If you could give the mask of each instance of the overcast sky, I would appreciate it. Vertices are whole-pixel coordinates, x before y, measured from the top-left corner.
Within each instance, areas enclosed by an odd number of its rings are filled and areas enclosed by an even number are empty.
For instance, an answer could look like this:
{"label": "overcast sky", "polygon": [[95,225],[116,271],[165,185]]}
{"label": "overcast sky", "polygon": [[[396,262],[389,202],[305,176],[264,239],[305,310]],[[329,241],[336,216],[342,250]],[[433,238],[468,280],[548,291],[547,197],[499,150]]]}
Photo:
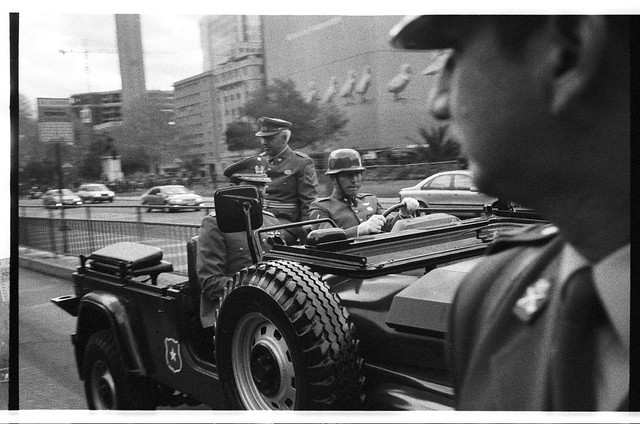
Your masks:
{"label": "overcast sky", "polygon": [[[121,84],[114,14],[37,14],[29,12],[20,14],[19,47],[19,91],[30,99],[34,107],[36,97],[68,97],[75,94],[93,91],[121,90]],[[202,15],[141,14],[142,40],[144,55],[146,85],[148,89],[170,90],[175,82],[202,72],[202,53],[199,34],[199,21]]]}

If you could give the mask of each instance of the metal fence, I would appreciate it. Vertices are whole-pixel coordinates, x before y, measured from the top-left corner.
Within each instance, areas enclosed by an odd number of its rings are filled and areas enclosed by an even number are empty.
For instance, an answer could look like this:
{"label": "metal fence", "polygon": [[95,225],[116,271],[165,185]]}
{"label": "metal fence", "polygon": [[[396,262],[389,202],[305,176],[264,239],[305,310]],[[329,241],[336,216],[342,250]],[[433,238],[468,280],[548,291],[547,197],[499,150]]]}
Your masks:
{"label": "metal fence", "polygon": [[199,233],[200,224],[189,224],[144,222],[140,220],[100,220],[76,218],[67,218],[62,214],[56,216],[50,212],[49,217],[19,216],[19,245],[58,254],[75,256],[82,254],[88,254],[107,245],[119,242],[128,241],[156,246],[163,250],[163,259],[173,263],[175,273],[187,275],[186,243],[191,238]]}

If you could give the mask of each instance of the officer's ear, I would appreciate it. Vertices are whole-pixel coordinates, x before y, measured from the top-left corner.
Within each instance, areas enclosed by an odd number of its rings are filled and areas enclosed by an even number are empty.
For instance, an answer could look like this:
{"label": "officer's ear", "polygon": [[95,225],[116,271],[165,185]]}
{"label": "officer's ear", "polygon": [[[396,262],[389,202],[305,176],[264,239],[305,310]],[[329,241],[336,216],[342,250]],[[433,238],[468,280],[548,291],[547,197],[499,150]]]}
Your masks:
{"label": "officer's ear", "polygon": [[552,99],[552,113],[561,113],[583,95],[591,85],[599,76],[599,71],[606,54],[608,34],[606,18],[602,16],[589,15],[585,16],[562,15],[550,19],[548,24],[550,32],[549,69],[551,79]]}

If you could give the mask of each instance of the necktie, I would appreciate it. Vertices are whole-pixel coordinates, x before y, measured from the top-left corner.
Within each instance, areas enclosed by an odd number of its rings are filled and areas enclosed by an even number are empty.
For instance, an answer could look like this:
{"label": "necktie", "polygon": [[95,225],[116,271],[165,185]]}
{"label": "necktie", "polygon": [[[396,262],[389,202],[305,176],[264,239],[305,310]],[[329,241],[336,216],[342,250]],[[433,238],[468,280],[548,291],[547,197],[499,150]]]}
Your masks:
{"label": "necktie", "polygon": [[551,384],[552,402],[551,409],[570,411],[591,411],[596,409],[596,399],[594,374],[596,357],[596,328],[605,320],[605,313],[597,294],[591,274],[591,267],[586,267],[576,271],[566,283],[561,294],[558,318],[554,335],[553,346],[555,353],[551,367]]}

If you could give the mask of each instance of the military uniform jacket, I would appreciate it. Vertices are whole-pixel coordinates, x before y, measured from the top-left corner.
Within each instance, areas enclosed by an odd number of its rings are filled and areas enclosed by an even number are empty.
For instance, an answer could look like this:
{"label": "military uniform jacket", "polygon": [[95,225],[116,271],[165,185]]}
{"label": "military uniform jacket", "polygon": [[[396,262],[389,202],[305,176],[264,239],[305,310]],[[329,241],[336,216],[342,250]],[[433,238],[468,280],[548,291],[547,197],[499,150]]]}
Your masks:
{"label": "military uniform jacket", "polygon": [[[549,384],[547,379],[551,347],[551,337],[556,323],[559,287],[558,278],[561,252],[565,243],[554,226],[544,224],[511,237],[497,238],[489,248],[487,256],[469,274],[460,285],[452,305],[447,336],[457,410],[552,410]],[[533,305],[525,305],[531,289],[536,291],[544,289]]]}
{"label": "military uniform jacket", "polygon": [[296,222],[309,219],[309,205],[316,199],[318,182],[313,160],[308,155],[292,150],[288,145],[281,153],[272,158],[267,157],[265,153],[260,154],[267,160],[267,167],[265,171],[272,181],[267,184],[264,202],[265,208],[279,218],[291,222]]}
{"label": "military uniform jacket", "polygon": [[[375,195],[368,193],[357,193],[356,198],[357,205],[353,205],[347,198],[340,198],[333,195],[325,197],[319,198],[310,205],[310,219],[329,218],[333,220],[338,227],[345,229],[348,238],[352,238],[357,236],[357,226],[361,223],[367,221],[373,214],[382,214],[384,210]],[[382,231],[389,231],[395,223],[398,217],[390,220],[382,227]],[[330,224],[316,224],[312,229],[325,228],[331,228]]]}
{"label": "military uniform jacket", "polygon": [[[222,233],[217,224],[215,212],[205,217],[202,222],[198,241],[197,272],[202,288],[200,307],[201,320],[204,327],[211,327],[215,321],[214,313],[218,303],[218,299],[221,295],[226,284],[236,272],[245,267],[252,265],[252,260],[246,238],[246,232]],[[263,227],[275,226],[280,224],[279,220],[267,211],[263,211]],[[269,232],[261,233],[263,250],[267,250],[269,246],[266,243],[266,238],[275,234]]]}

